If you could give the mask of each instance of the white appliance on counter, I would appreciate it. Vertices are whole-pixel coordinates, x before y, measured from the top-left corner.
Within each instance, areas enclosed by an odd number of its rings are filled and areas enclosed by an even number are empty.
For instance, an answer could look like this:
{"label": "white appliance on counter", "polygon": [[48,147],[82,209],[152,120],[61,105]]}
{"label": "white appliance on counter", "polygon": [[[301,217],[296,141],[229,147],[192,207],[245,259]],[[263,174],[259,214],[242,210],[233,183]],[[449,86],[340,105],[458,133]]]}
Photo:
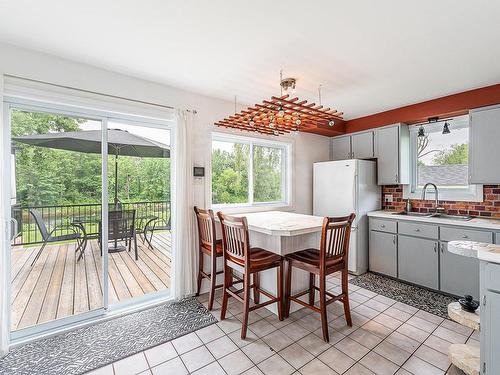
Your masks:
{"label": "white appliance on counter", "polygon": [[349,272],[358,275],[365,273],[368,269],[368,237],[369,233],[367,212],[381,209],[381,190],[377,183],[376,161],[352,159],[351,160],[331,161],[314,163],[313,171],[314,175],[313,180],[313,215],[335,217],[348,215],[354,212],[356,217],[351,230],[348,264]]}

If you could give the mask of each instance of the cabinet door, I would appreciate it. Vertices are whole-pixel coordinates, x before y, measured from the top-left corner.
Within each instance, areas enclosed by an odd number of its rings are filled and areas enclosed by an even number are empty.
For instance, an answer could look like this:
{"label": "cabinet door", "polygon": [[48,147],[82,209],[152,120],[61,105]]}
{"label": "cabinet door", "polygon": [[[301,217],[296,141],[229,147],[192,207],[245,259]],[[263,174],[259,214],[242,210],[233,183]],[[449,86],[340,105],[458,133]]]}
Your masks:
{"label": "cabinet door", "polygon": [[500,139],[500,107],[495,108],[485,109],[471,112],[470,116],[469,139],[469,165],[470,183],[500,183],[500,163],[497,162],[500,160],[500,147],[498,147],[498,139]]}
{"label": "cabinet door", "polygon": [[374,231],[370,231],[369,246],[369,270],[397,278],[397,236],[394,234]]}
{"label": "cabinet door", "polygon": [[331,142],[332,152],[332,160],[345,160],[351,158],[351,136],[343,136],[339,137],[332,138],[332,144]]}
{"label": "cabinet door", "polygon": [[486,362],[486,371],[481,374],[500,374],[500,356],[497,354],[500,353],[500,319],[497,318],[500,314],[500,294],[492,291],[485,291],[485,299],[486,305],[481,305],[481,330],[482,334],[481,343],[481,359]]}
{"label": "cabinet door", "polygon": [[463,296],[467,294],[472,295],[475,299],[479,299],[479,260],[476,258],[462,256],[448,252],[446,242],[440,242],[440,290],[457,296]]}
{"label": "cabinet door", "polygon": [[430,288],[434,289],[438,289],[438,242],[431,240],[404,236],[398,235],[398,273],[400,279]]}
{"label": "cabinet door", "polygon": [[366,159],[373,158],[374,156],[373,132],[362,132],[364,133],[354,134],[351,137],[352,158],[362,159]]}
{"label": "cabinet door", "polygon": [[399,158],[400,154],[399,149],[399,126],[391,126],[393,127],[382,128],[377,130],[376,140],[377,144],[377,154],[378,160],[377,164],[378,176],[378,185],[387,185],[399,183]]}

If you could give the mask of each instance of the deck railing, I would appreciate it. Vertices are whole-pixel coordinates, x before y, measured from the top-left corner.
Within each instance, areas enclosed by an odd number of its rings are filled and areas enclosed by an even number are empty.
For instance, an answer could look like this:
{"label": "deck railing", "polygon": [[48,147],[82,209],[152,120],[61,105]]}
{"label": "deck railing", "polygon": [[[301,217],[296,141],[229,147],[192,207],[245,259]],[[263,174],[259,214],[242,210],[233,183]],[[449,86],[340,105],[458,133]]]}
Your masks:
{"label": "deck railing", "polygon": [[[66,234],[70,232],[66,226],[75,221],[81,221],[89,238],[97,238],[99,230],[99,224],[101,216],[101,204],[72,204],[70,205],[15,206],[12,207],[12,217],[17,223],[17,233],[12,243],[18,245],[28,245],[41,243],[42,239],[33,217],[30,213],[30,209],[37,209],[41,214],[45,223],[50,230],[57,226],[58,227],[53,234],[55,236]],[[124,210],[136,209],[136,226],[138,230],[142,230],[144,226],[150,218],[157,217],[163,227],[165,225],[170,225],[171,211],[171,206],[169,201],[144,201],[142,202],[120,202],[118,209]],[[115,206],[112,202],[109,206],[109,210],[114,210]]]}

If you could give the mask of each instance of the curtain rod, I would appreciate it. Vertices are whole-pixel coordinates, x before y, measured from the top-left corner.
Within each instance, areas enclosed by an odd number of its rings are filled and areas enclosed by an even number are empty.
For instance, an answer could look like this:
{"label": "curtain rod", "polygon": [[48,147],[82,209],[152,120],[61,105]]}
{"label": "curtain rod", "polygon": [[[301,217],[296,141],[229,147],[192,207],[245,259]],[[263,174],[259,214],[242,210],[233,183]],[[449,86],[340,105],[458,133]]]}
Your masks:
{"label": "curtain rod", "polygon": [[[21,79],[37,83],[45,84],[60,88],[74,90],[96,95],[100,95],[116,99],[123,100],[149,105],[160,107],[168,109],[175,109],[174,107],[161,104],[143,101],[135,99],[132,99],[115,95],[107,94],[89,90],[72,87],[43,81],[9,74],[5,74],[4,76],[14,78]],[[187,111],[195,114],[198,112],[194,109],[187,109]]]}

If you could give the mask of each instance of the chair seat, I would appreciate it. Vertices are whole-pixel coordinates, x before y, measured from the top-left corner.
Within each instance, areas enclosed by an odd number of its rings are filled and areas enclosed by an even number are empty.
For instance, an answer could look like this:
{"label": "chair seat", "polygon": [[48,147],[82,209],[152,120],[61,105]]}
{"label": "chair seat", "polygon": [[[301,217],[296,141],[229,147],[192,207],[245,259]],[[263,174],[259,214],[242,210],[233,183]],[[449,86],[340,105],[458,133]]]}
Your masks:
{"label": "chair seat", "polygon": [[[216,240],[216,256],[218,256],[218,257],[223,255],[222,240],[223,239],[218,239],[220,240]],[[204,253],[208,255],[212,254],[211,253],[211,246],[206,245],[202,244],[201,248]]]}
{"label": "chair seat", "polygon": [[[320,264],[320,251],[317,249],[308,249],[286,255],[286,259],[289,260],[301,262],[319,268]],[[339,265],[343,264],[343,261],[341,257],[326,257],[326,267],[328,268]]]}
{"label": "chair seat", "polygon": [[[250,269],[252,270],[266,268],[270,267],[274,267],[280,263],[283,258],[279,255],[261,248],[254,247],[250,249]],[[237,258],[231,257],[231,261],[243,267],[244,267],[245,261]]]}
{"label": "chair seat", "polygon": [[73,240],[81,238],[81,235],[78,233],[71,233],[69,234],[57,236],[51,236],[47,242],[55,242],[64,241]]}

